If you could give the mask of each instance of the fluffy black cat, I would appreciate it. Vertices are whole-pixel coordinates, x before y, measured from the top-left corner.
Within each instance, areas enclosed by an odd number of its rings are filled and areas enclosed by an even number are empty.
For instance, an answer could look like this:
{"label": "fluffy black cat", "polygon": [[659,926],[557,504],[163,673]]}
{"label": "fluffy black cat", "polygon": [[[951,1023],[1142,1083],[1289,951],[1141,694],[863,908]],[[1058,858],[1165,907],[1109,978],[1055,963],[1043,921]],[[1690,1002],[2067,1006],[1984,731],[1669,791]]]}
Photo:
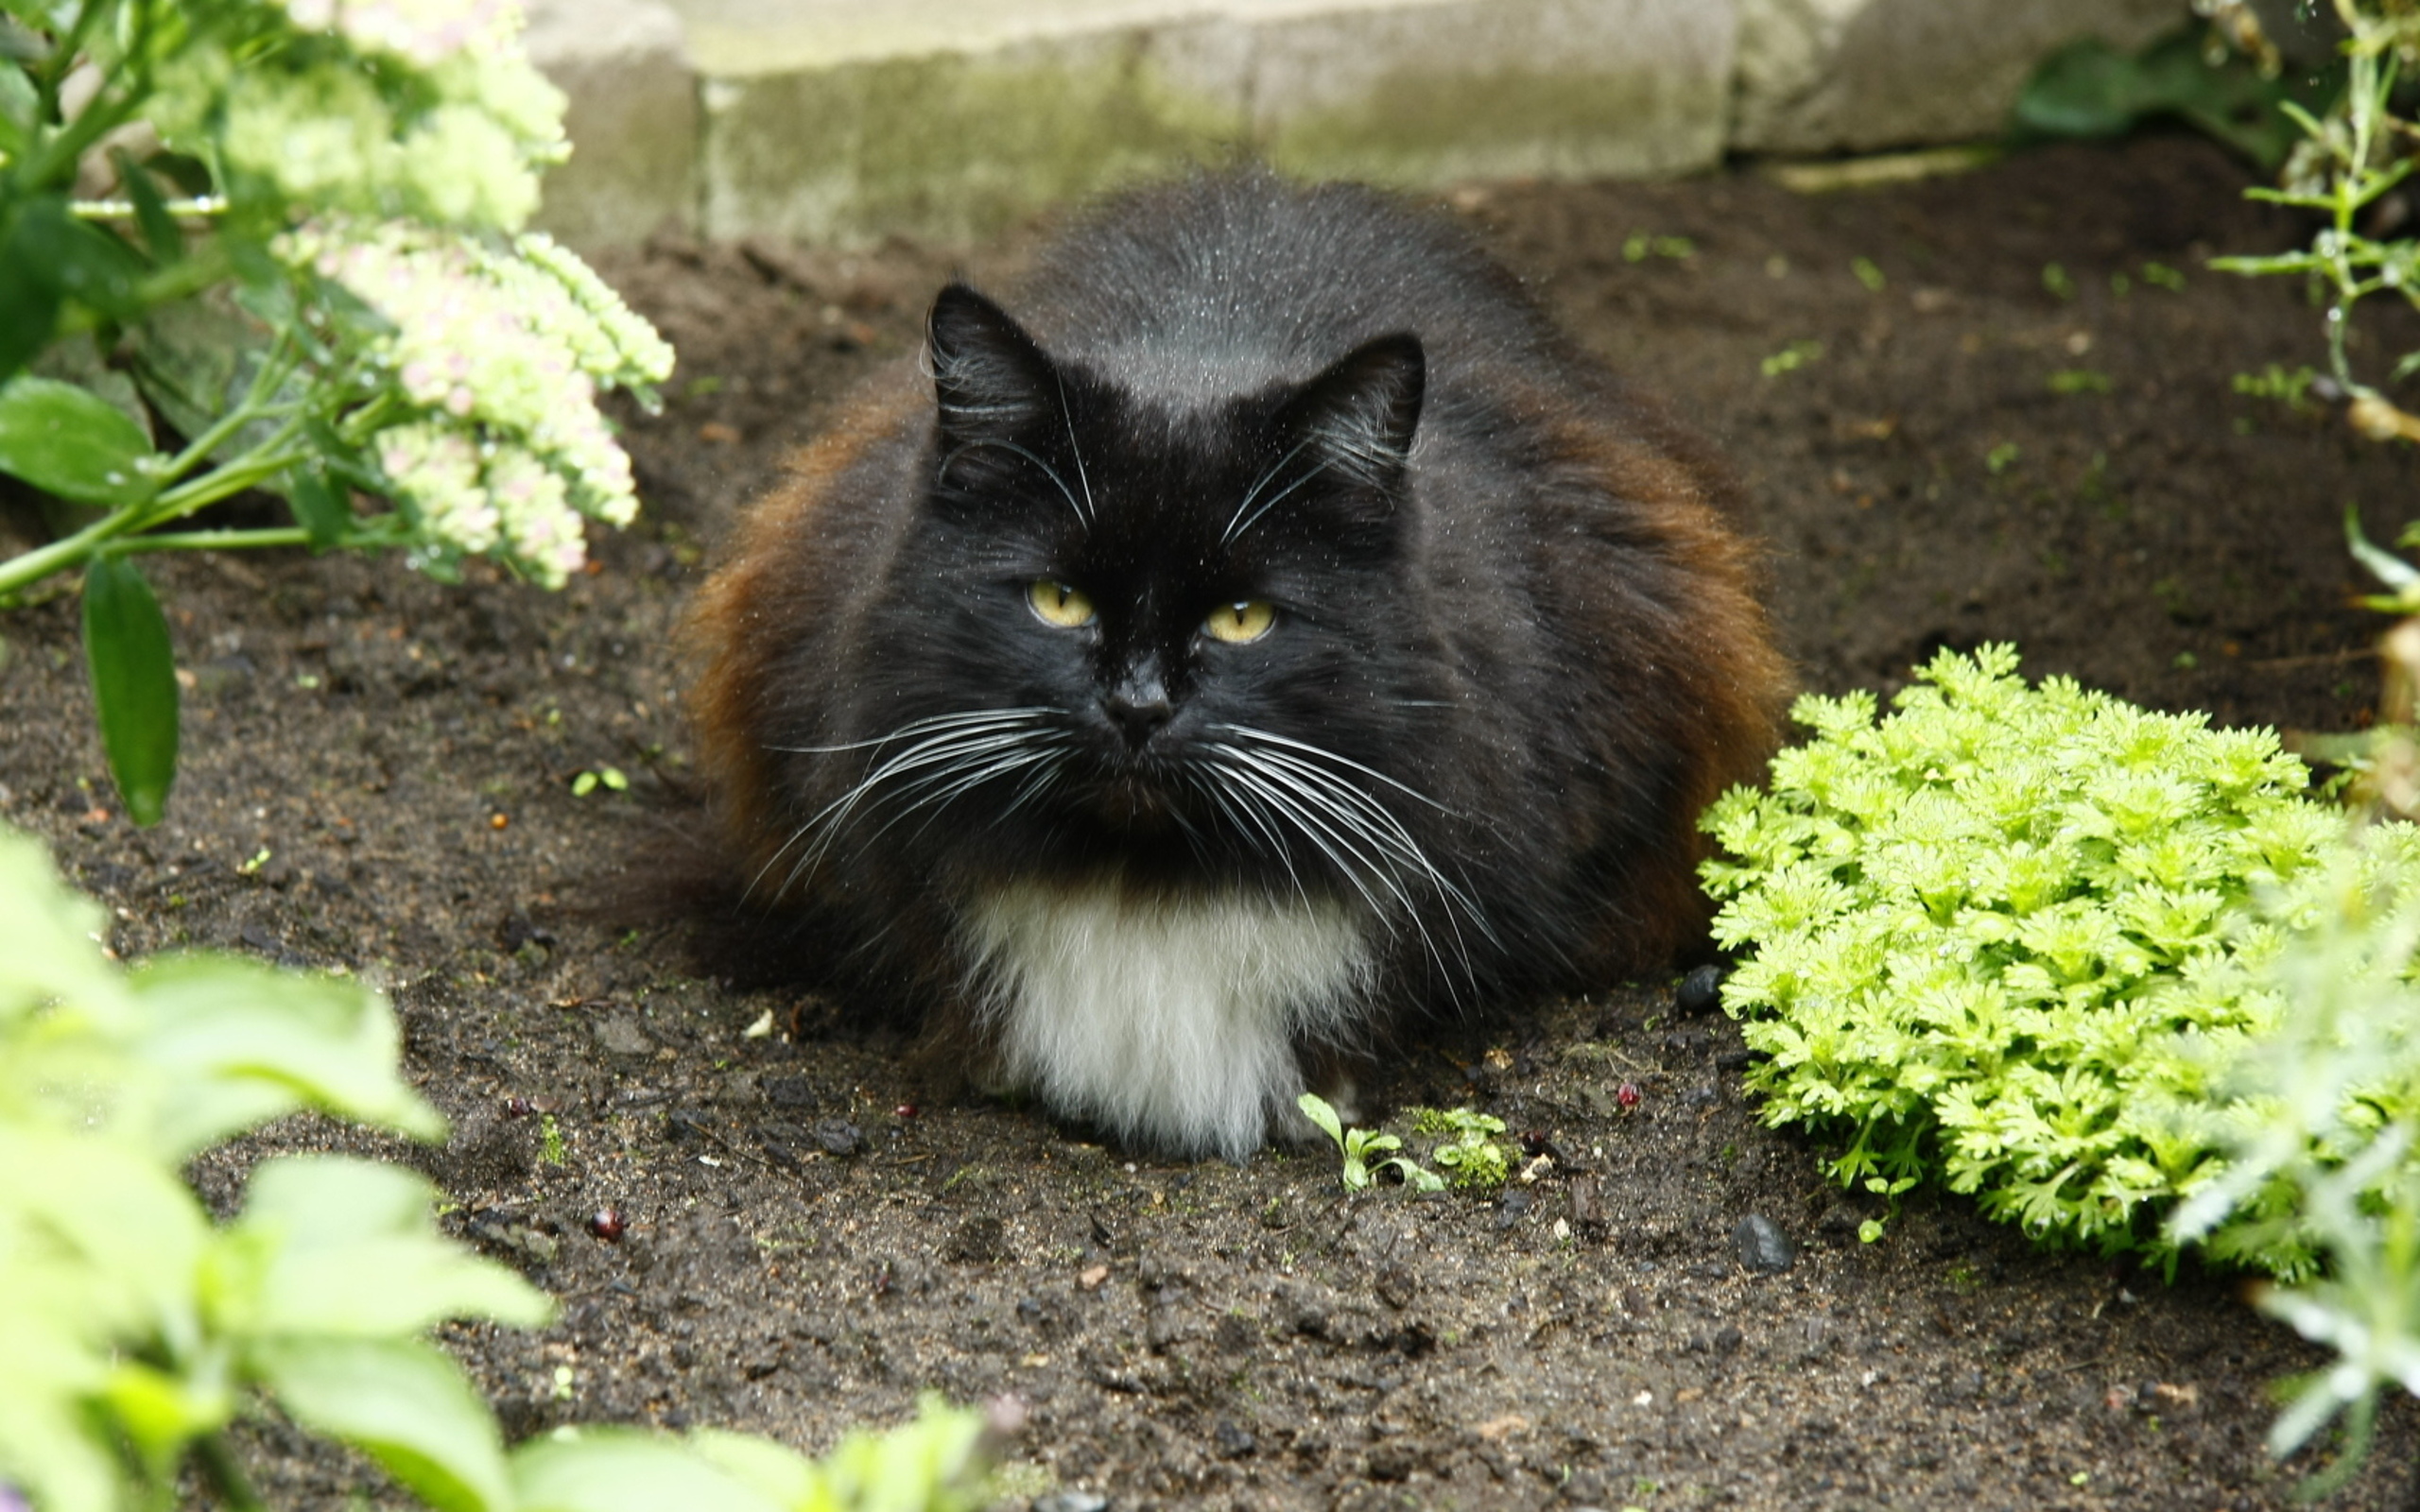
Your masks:
{"label": "fluffy black cat", "polygon": [[752,903],[811,941],[820,976],[922,1025],[929,1044],[992,1086],[1030,1088],[1049,1108],[1143,1146],[1240,1158],[1391,1031],[1425,1013],[1514,1005],[1661,963],[1703,928],[1695,813],[1768,754],[1786,681],[1719,470],[1699,444],[1564,339],[1461,230],[1373,192],[1248,175],[1204,177],[1116,198],[1073,228],[1003,303],[954,283],[934,302],[925,360],[882,378],[757,509],[692,620],[705,666],[694,708],[736,875]]}

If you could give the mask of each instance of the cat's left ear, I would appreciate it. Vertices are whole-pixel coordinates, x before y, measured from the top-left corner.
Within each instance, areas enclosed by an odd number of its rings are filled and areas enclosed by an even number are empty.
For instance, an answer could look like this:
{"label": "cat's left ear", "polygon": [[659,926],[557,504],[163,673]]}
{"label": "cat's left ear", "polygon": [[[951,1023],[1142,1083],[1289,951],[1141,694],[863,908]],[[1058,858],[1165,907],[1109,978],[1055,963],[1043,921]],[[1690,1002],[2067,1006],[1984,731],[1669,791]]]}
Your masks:
{"label": "cat's left ear", "polygon": [[1015,320],[989,300],[962,283],[951,283],[938,295],[927,320],[927,347],[945,452],[986,439],[1006,439],[1050,417],[1059,401],[1060,381],[1051,360]]}
{"label": "cat's left ear", "polygon": [[1307,382],[1286,405],[1282,420],[1291,430],[1325,451],[1329,466],[1375,488],[1392,483],[1407,461],[1421,413],[1426,383],[1425,351],[1416,335],[1398,332],[1366,342]]}

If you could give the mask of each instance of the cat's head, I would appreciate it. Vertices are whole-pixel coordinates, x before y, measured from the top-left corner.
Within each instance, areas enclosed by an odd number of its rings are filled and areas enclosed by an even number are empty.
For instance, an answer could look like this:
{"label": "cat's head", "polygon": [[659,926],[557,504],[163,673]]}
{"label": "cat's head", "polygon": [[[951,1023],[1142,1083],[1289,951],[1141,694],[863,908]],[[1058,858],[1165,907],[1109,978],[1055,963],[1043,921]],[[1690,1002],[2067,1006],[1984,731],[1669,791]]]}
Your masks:
{"label": "cat's head", "polygon": [[1410,801],[1389,787],[1419,699],[1419,618],[1404,589],[1404,558],[1412,541],[1412,464],[1426,372],[1420,341],[1401,333],[1369,340],[1305,377],[1219,394],[1215,356],[1183,397],[1136,390],[1082,363],[1058,360],[996,304],[956,284],[939,296],[928,323],[935,409],[922,497],[873,631],[869,737],[910,730],[891,748],[921,751],[893,785],[954,827],[983,830],[983,844],[1034,847],[1030,864],[1170,865],[1268,877],[1384,869],[1353,862],[1388,822],[1368,811]]}

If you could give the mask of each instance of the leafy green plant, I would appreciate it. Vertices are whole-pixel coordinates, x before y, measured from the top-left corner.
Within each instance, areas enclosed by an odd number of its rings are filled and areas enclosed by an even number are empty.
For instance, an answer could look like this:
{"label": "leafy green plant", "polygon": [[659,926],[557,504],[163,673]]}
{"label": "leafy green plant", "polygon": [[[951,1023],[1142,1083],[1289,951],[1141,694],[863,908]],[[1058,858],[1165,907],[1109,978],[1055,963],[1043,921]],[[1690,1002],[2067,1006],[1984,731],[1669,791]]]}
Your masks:
{"label": "leafy green plant", "polygon": [[[454,0],[393,6],[307,0],[28,0],[0,8],[0,469],[42,495],[56,539],[0,563],[0,605],[61,573],[82,573],[86,649],[104,744],[129,814],[140,824],[159,819],[177,760],[177,690],[165,622],[136,558],[161,551],[287,546],[399,549],[416,568],[448,579],[475,554],[551,587],[583,564],[585,519],[626,524],[636,509],[629,463],[596,404],[600,389],[627,387],[648,401],[671,366],[670,349],[576,257],[543,235],[516,234],[536,204],[538,170],[562,155],[562,97],[521,56],[516,8]],[[290,524],[179,528],[199,510],[251,490],[281,496]]]}
{"label": "leafy green plant", "polygon": [[437,1232],[430,1186],[415,1174],[372,1161],[325,1156],[277,1156],[253,1168],[240,1216],[217,1227],[177,1174],[203,1147],[277,1116],[310,1108],[434,1140],[444,1125],[396,1074],[397,1025],[382,999],[355,984],[200,954],[119,971],[98,945],[105,916],[53,880],[39,843],[0,828],[0,1504],[72,1512],[167,1505],[189,1458],[230,1506],[258,1507],[225,1432],[255,1393],[268,1393],[298,1424],[361,1448],[415,1495],[449,1512],[600,1512],[635,1505],[815,1512],[877,1507],[960,1512],[982,1504],[983,1419],[928,1401],[917,1422],[889,1436],[854,1435],[820,1465],[766,1441],[705,1433],[683,1442],[619,1431],[571,1431],[506,1451],[494,1419],[453,1361],[420,1335],[441,1318],[473,1315],[534,1326],[553,1303],[509,1269],[467,1253]]}
{"label": "leafy green plant", "polygon": [[[2157,1220],[2223,1169],[2215,1126],[2192,1110],[2217,1101],[2229,1118],[2256,1116],[2219,1094],[2234,1055],[2279,1018],[2282,998],[2259,974],[2327,881],[2345,819],[2304,796],[2308,774],[2265,730],[2210,730],[2200,717],[2153,714],[2056,678],[2028,688],[2011,648],[1987,645],[1970,658],[1945,650],[1877,722],[1871,695],[1801,698],[1793,713],[1815,736],[1773,760],[1770,791],[1733,790],[1703,816],[1724,853],[1703,868],[1721,943],[1747,953],[1723,990],[1760,1062],[1749,1074],[1769,1124],[1808,1124],[1846,1134],[1833,1176],[1890,1194],[1932,1177],[2042,1240],[2173,1255]],[[2309,1236],[2256,1207],[2215,1226],[2203,1241],[2211,1254],[2297,1280],[2314,1267]],[[2359,853],[2366,884],[2403,894],[2420,883],[2420,831],[2386,823]],[[2261,889],[2280,889],[2274,918],[2248,911]]]}
{"label": "leafy green plant", "polygon": [[[2420,60],[2420,11],[2402,0],[2333,0],[2333,12],[2342,30],[2341,85],[2323,108],[2281,97],[2274,107],[2299,138],[2284,160],[2279,187],[2248,189],[2247,197],[2313,212],[2324,222],[2307,248],[2284,254],[2213,258],[2212,267],[2252,276],[2301,275],[2327,305],[2324,327],[2330,378],[2348,404],[2346,418],[2355,429],[2372,439],[2420,443],[2420,421],[2358,374],[2349,354],[2355,306],[2380,294],[2420,305],[2420,240],[2407,237],[2381,239],[2369,233],[2370,211],[2420,165],[2420,132],[2394,110],[2398,76]],[[2385,381],[2395,385],[2420,371],[2420,350],[2394,360]],[[2238,30],[2248,48],[2267,45],[2248,10]]]}
{"label": "leafy green plant", "polygon": [[1404,1145],[1400,1136],[1356,1127],[1346,1128],[1335,1108],[1315,1093],[1305,1092],[1297,1099],[1300,1109],[1336,1143],[1341,1158],[1341,1182],[1348,1191],[1362,1191],[1374,1186],[1379,1175],[1392,1168],[1407,1187],[1423,1192],[1443,1190],[1445,1181],[1410,1158],[1398,1153]]}
{"label": "leafy green plant", "polygon": [[2166,35],[2131,56],[2098,39],[2082,39],[2049,57],[2031,76],[2014,110],[2014,124],[2019,134],[2039,137],[2118,138],[2158,117],[2182,120],[2266,168],[2274,168],[2294,146],[2294,129],[2278,114],[2279,102],[2316,93],[2315,85],[2262,67],[2257,60],[2237,59],[2218,67],[2209,63],[2202,27],[2186,27]]}
{"label": "leafy green plant", "polygon": [[2420,988],[2414,984],[2414,954],[2420,951],[2420,898],[2376,885],[2351,855],[2337,859],[2303,916],[2277,919],[2294,934],[2263,974],[2280,1005],[2275,1022],[2231,1062],[2226,1108],[2201,1109],[2202,1122],[2228,1160],[2220,1174],[2177,1209],[2169,1227],[2178,1242],[2197,1241],[2228,1220],[2273,1232],[2295,1229],[2323,1261],[2316,1278],[2292,1288],[2264,1288],[2257,1305],[2337,1353],[2340,1361],[2302,1381],[2268,1437],[2273,1453],[2292,1453],[2340,1413],[2347,1415],[2344,1450],[2306,1489],[2322,1495],[2348,1478],[2368,1451],[2382,1389],[2395,1383],[2420,1396]]}
{"label": "leafy green plant", "polygon": [[1783,350],[1762,359],[1759,366],[1762,374],[1767,380],[1778,377],[1823,357],[1824,347],[1822,342],[1810,339],[1794,341]]}
{"label": "leafy green plant", "polygon": [[1444,1170],[1446,1183],[1458,1188],[1484,1191],[1501,1187],[1511,1173],[1512,1153],[1493,1138],[1507,1129],[1503,1120],[1464,1108],[1443,1109],[1417,1108],[1408,1110],[1414,1134],[1439,1140],[1428,1158]]}

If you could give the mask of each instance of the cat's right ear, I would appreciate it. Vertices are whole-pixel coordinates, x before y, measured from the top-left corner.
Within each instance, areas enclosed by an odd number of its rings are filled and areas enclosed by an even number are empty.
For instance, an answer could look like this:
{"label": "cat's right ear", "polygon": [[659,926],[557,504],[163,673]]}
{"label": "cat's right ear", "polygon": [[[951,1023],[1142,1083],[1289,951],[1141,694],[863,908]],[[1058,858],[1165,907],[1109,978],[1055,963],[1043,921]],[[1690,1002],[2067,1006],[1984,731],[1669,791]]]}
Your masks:
{"label": "cat's right ear", "polygon": [[1321,447],[1330,467],[1373,487],[1384,487],[1397,475],[1409,455],[1422,408],[1426,374],[1425,352],[1417,336],[1398,332],[1365,343],[1311,379],[1287,404],[1283,423]]}
{"label": "cat's right ear", "polygon": [[1014,319],[967,284],[953,282],[938,295],[927,319],[927,358],[934,381],[944,453],[987,440],[1006,440],[1049,417],[1058,402],[1061,383],[1049,358]]}

